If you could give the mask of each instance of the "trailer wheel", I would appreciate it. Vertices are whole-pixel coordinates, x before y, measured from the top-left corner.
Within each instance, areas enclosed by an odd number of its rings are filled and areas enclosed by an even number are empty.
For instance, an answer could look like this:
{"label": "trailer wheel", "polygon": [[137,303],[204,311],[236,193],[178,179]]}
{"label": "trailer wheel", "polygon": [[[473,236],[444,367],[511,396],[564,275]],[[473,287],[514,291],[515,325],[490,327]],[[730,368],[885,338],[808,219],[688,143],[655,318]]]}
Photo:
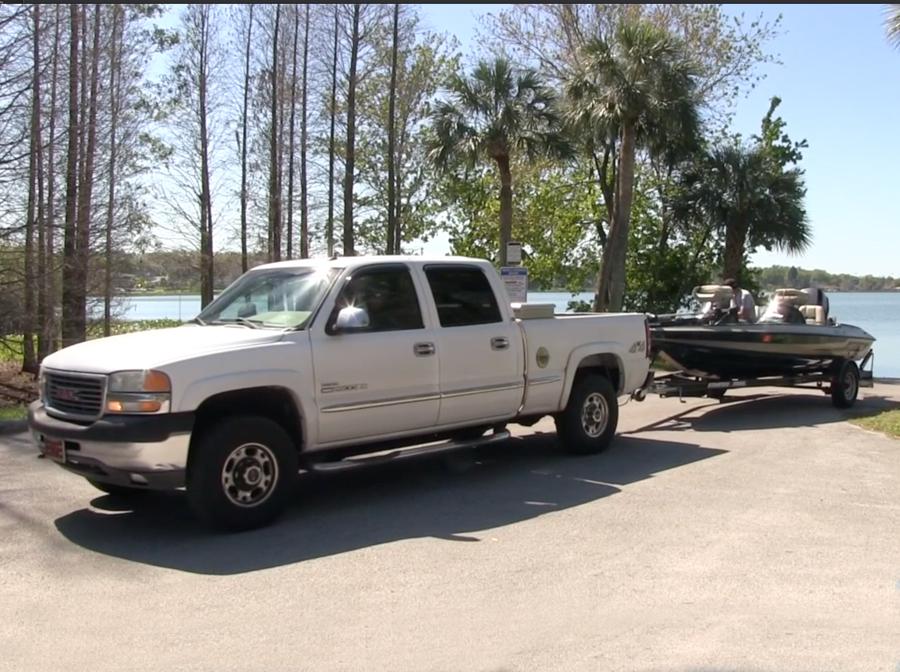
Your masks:
{"label": "trailer wheel", "polygon": [[187,494],[189,503],[197,516],[210,527],[226,530],[245,530],[266,525],[279,515],[285,507],[299,469],[297,451],[290,438],[281,426],[273,420],[258,416],[239,416],[220,421],[207,429],[192,448],[188,467]]}
{"label": "trailer wheel", "polygon": [[858,367],[854,361],[850,360],[844,360],[831,380],[831,394],[833,405],[838,408],[850,408],[856,401],[859,389],[860,375]]}
{"label": "trailer wheel", "polygon": [[575,383],[565,409],[555,417],[557,434],[564,448],[569,452],[577,454],[596,454],[609,447],[616,431],[618,416],[618,406],[616,393],[609,379],[602,375],[588,374]]}

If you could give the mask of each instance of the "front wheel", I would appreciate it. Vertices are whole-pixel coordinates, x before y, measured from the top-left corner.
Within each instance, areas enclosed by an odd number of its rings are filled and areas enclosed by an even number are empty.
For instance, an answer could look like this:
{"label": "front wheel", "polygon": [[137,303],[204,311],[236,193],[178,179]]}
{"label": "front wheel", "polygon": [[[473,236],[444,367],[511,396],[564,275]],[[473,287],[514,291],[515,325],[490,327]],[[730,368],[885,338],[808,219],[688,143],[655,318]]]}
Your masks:
{"label": "front wheel", "polygon": [[859,369],[855,362],[851,360],[844,360],[831,380],[831,394],[833,405],[838,408],[850,408],[856,401],[859,389],[860,374]]}
{"label": "front wheel", "polygon": [[287,433],[279,424],[265,417],[243,416],[221,421],[205,430],[191,450],[187,478],[187,493],[189,502],[196,515],[212,528],[237,531],[260,527],[273,521],[284,510],[299,469],[297,450]]}
{"label": "front wheel", "polygon": [[597,454],[610,446],[616,430],[618,417],[618,408],[616,392],[608,378],[598,374],[589,374],[576,381],[565,409],[555,417],[557,433],[564,448],[571,453],[580,454]]}

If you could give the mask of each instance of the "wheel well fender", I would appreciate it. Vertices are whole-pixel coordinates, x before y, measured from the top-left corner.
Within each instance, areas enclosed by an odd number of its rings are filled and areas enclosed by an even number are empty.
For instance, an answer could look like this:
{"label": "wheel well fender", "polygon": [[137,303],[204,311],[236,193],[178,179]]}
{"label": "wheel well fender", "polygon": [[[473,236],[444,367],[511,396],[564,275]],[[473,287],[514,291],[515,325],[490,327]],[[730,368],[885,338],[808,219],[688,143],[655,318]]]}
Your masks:
{"label": "wheel well fender", "polygon": [[199,437],[205,429],[224,417],[232,417],[236,415],[255,415],[268,418],[278,423],[287,433],[299,452],[303,448],[304,430],[303,415],[298,402],[290,390],[276,386],[264,386],[226,391],[209,397],[202,402],[195,412],[195,422],[191,444],[194,445],[195,437]]}
{"label": "wheel well fender", "polygon": [[565,408],[576,380],[589,373],[599,373],[609,379],[617,395],[621,394],[625,381],[623,359],[613,343],[602,343],[580,347],[571,354],[566,367],[563,387],[560,402],[560,408]]}

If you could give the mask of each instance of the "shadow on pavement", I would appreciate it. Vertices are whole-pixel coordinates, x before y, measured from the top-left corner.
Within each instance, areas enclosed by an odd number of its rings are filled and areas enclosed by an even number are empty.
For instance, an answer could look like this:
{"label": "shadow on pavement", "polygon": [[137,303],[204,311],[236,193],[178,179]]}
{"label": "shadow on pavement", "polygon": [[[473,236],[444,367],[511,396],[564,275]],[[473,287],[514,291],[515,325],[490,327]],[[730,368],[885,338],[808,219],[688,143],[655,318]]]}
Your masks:
{"label": "shadow on pavement", "polygon": [[233,535],[214,535],[202,529],[192,518],[183,493],[145,493],[133,510],[119,505],[112,497],[100,497],[92,502],[94,508],[79,510],[55,520],[56,528],[69,540],[92,551],[137,562],[202,574],[225,575],[254,571],[342,553],[409,538],[432,537],[455,541],[480,542],[478,531],[508,525],[600,499],[619,492],[619,487],[651,477],[656,473],[725,453],[693,444],[619,436],[610,451],[598,456],[572,457],[559,453],[553,434],[536,434],[489,448],[443,457],[421,458],[327,474],[305,474],[300,478],[296,504],[271,527]]}
{"label": "shadow on pavement", "polygon": [[[814,426],[845,421],[879,414],[885,411],[900,408],[900,402],[885,396],[873,395],[861,399],[850,409],[838,409],[833,406],[829,397],[820,392],[811,391],[806,393],[792,393],[760,394],[726,397],[722,403],[705,399],[703,406],[692,405],[670,416],[623,434],[632,435],[646,431],[708,431],[721,432]],[[677,408],[680,404],[672,399]]]}

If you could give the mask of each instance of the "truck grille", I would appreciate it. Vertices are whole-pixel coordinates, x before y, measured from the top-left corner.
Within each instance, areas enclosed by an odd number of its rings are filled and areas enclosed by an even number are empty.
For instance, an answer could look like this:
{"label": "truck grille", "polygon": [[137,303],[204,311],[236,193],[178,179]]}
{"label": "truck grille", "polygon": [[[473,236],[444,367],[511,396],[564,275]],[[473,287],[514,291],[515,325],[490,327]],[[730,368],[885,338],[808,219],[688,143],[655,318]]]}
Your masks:
{"label": "truck grille", "polygon": [[46,371],[45,376],[45,405],[48,411],[54,412],[67,417],[88,420],[96,419],[102,414],[105,386],[105,376],[94,376],[83,374],[64,374]]}

